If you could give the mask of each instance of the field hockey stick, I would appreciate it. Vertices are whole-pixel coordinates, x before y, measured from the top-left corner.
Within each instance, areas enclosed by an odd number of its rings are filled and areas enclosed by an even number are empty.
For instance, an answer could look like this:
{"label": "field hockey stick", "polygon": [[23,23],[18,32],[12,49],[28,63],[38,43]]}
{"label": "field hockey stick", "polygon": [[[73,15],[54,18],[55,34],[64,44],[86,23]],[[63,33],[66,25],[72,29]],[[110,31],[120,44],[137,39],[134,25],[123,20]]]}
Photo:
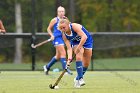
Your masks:
{"label": "field hockey stick", "polygon": [[48,39],[44,41],[35,45],[33,44],[31,44],[32,49],[33,48],[36,48],[42,45],[51,41],[51,39]]}
{"label": "field hockey stick", "polygon": [[[49,86],[51,89],[55,89],[55,86],[57,86],[60,81],[64,75],[65,73],[66,71],[67,73],[67,69],[68,69],[70,65],[66,65],[66,67],[62,73],[60,75],[54,84],[54,85],[50,84]],[[75,53],[74,55],[70,61],[70,64],[72,62],[76,55]]]}

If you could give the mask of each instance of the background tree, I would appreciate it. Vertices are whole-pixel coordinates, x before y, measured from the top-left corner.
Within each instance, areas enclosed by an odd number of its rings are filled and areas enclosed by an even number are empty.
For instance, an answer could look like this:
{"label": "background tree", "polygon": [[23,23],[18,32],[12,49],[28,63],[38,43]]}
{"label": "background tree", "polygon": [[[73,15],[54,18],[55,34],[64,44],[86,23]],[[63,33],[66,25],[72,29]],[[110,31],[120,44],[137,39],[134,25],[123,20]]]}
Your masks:
{"label": "background tree", "polygon": [[[20,3],[16,1],[15,4],[15,15],[16,29],[16,33],[23,33],[22,24],[22,20],[21,11],[22,13],[21,8],[21,4]],[[15,54],[14,63],[22,63],[22,39],[21,38],[17,38],[15,42]]]}

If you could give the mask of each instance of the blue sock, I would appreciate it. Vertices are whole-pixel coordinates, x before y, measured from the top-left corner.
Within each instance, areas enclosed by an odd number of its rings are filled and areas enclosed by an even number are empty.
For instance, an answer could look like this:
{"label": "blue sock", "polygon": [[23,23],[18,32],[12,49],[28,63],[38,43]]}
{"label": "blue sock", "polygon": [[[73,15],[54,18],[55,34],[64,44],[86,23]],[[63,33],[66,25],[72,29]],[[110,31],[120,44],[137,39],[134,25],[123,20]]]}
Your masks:
{"label": "blue sock", "polygon": [[66,58],[60,58],[60,59],[63,69],[65,69],[66,65]]}
{"label": "blue sock", "polygon": [[47,65],[47,69],[50,69],[52,65],[56,62],[57,62],[56,58],[54,56],[49,63]]}
{"label": "blue sock", "polygon": [[[89,67],[83,67],[83,75],[84,75],[88,68]],[[77,80],[80,78],[77,76],[76,79]]]}
{"label": "blue sock", "polygon": [[84,75],[88,68],[89,67],[83,67],[83,75]]}
{"label": "blue sock", "polygon": [[77,61],[76,64],[76,68],[78,76],[78,80],[82,78],[83,78],[83,70],[82,61]]}
{"label": "blue sock", "polygon": [[[60,60],[62,64],[63,69],[67,68],[66,67],[66,58],[60,58]],[[67,72],[70,74],[72,74],[70,69],[67,69]]]}

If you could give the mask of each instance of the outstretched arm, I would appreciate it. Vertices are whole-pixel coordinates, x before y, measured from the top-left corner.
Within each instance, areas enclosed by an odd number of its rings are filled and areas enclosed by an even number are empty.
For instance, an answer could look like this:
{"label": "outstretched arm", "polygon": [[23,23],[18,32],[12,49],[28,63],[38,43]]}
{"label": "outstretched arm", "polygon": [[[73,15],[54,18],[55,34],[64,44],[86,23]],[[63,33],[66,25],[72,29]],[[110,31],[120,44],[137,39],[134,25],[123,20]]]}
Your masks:
{"label": "outstretched arm", "polygon": [[71,60],[72,58],[72,48],[70,42],[66,37],[63,32],[63,39],[65,43],[67,48],[68,60]]}

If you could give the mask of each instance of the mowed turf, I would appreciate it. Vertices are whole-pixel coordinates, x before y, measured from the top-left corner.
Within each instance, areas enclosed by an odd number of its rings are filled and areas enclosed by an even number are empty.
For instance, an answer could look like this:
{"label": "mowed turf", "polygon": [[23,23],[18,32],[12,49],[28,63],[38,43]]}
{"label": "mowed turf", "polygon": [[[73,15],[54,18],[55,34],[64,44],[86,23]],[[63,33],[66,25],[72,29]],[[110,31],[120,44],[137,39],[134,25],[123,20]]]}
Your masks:
{"label": "mowed turf", "polygon": [[50,72],[50,75],[46,76],[43,71],[1,71],[0,76],[0,93],[140,93],[140,72],[138,71],[96,71],[88,71],[85,76],[84,79],[86,83],[87,84],[79,89],[74,88],[73,85],[73,80],[76,75],[76,72],[74,72],[74,75],[66,75],[64,76],[59,84],[60,89],[57,89],[53,90],[48,87],[50,85],[48,84],[53,84],[61,73],[62,72]]}
{"label": "mowed turf", "polygon": [[[108,59],[110,58],[102,59],[97,59],[93,60],[93,64],[92,65],[92,61],[88,69],[89,70],[93,69],[91,68],[92,66],[94,70],[110,70],[114,69],[119,70],[140,70],[140,57],[132,57],[130,58],[114,58]],[[7,61],[6,63],[4,63],[0,64],[0,70],[5,70],[3,71],[8,70],[32,70],[31,66],[32,66],[31,62],[29,63],[13,64],[13,62],[8,63]],[[34,69],[39,70],[43,70],[42,66],[43,67],[46,63],[47,65],[47,62],[36,61],[36,68]],[[51,69],[53,69],[57,68],[62,69],[62,67],[61,62],[57,62],[56,64],[51,67]],[[75,61],[72,62],[74,63],[72,63],[70,68],[71,70],[75,70]]]}

